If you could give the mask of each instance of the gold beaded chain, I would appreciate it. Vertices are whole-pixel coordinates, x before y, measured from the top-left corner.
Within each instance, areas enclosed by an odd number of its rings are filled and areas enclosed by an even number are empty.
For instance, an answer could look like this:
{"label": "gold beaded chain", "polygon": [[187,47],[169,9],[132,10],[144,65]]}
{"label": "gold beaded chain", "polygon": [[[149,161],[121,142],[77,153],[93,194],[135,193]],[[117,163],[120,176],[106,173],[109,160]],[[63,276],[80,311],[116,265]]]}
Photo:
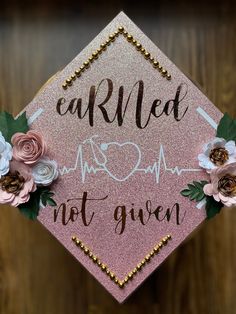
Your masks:
{"label": "gold beaded chain", "polygon": [[164,77],[168,80],[171,80],[171,76],[166,69],[164,69],[156,59],[144,48],[142,44],[135,39],[132,35],[125,30],[123,26],[120,26],[114,33],[109,35],[109,37],[105,42],[101,44],[99,48],[94,52],[91,55],[83,64],[79,69],[75,70],[75,72],[67,79],[66,80],[62,86],[65,90],[69,87],[67,86],[72,86],[73,82],[74,81],[78,78],[81,77],[82,73],[86,71],[95,60],[99,58],[99,57],[107,48],[111,43],[115,41],[117,37],[121,34],[126,38],[129,43],[133,44],[136,48],[144,57],[147,61],[150,61],[154,68],[158,70],[161,74]]}
{"label": "gold beaded chain", "polygon": [[110,270],[107,265],[102,262],[84,243],[75,236],[72,237],[72,240],[75,244],[77,246],[106,274],[111,280],[121,288],[122,288],[144,267],[155,255],[159,253],[162,248],[166,245],[171,238],[171,235],[167,235],[166,237],[162,238],[162,240],[156,245],[154,247],[150,252],[150,253],[145,256],[142,261],[138,263],[134,269],[128,273],[126,277],[122,280],[119,279],[115,274],[115,273]]}

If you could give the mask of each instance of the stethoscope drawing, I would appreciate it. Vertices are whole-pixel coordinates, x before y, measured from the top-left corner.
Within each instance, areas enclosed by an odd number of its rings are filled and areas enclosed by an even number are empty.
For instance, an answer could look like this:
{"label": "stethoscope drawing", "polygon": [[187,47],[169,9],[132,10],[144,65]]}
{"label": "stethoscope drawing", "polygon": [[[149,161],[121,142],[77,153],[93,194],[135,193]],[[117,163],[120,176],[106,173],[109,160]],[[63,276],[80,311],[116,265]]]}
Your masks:
{"label": "stethoscope drawing", "polygon": [[[109,142],[105,143],[97,144],[95,140],[96,139],[98,138],[98,135],[95,135],[86,140],[82,143],[84,144],[89,143],[89,144],[91,148],[94,159],[94,162],[100,167],[113,179],[117,181],[121,182],[125,181],[137,171],[141,162],[142,154],[140,149],[138,145],[132,142],[128,141],[122,143],[114,142]],[[129,173],[129,174],[123,177],[119,177],[112,173],[107,167],[108,159],[106,153],[105,153],[111,145],[115,145],[121,147],[127,146],[131,146],[135,148],[137,153],[137,159],[132,169]]]}

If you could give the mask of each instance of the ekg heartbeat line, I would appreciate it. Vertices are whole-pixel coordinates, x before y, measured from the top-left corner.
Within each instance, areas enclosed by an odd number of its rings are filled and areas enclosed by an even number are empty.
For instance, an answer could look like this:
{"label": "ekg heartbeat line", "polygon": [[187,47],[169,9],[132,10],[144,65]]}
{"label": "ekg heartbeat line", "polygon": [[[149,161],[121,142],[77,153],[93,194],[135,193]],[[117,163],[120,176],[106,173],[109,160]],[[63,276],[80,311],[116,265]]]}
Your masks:
{"label": "ekg heartbeat line", "polygon": [[[154,163],[150,165],[145,168],[141,168],[140,166],[142,158],[142,153],[138,145],[132,142],[127,142],[121,143],[115,142],[103,143],[100,145],[95,142],[94,138],[99,137],[96,135],[88,139],[78,146],[75,162],[72,167],[67,167],[65,166],[60,169],[59,170],[61,176],[71,173],[71,172],[80,171],[82,183],[84,183],[88,174],[96,174],[99,172],[104,172],[114,180],[120,182],[126,181],[128,178],[138,172],[146,174],[151,174],[155,176],[155,180],[157,184],[160,182],[161,171],[172,173],[170,174],[180,175],[187,172],[196,172],[203,171],[199,168],[196,169],[192,168],[181,168],[177,166],[173,168],[167,166],[163,145],[160,145],[159,153],[158,157]],[[120,177],[115,174],[108,169],[106,165],[108,161],[108,158],[105,153],[110,145],[115,145],[120,147],[125,146],[131,146],[136,149],[137,159],[133,167],[127,175]],[[93,157],[93,160],[96,165],[92,165],[88,161],[84,160],[83,153],[83,148],[86,143],[90,145]]]}
{"label": "ekg heartbeat line", "polygon": [[165,172],[169,172],[172,174],[180,175],[185,172],[197,172],[202,171],[201,169],[187,168],[180,168],[177,166],[176,166],[173,168],[171,168],[167,167],[166,161],[164,153],[164,149],[162,145],[160,145],[160,148],[158,161],[155,161],[153,165],[151,165],[146,168],[142,168],[135,170],[138,171],[146,173],[144,174],[152,173],[150,174],[155,174],[155,179],[157,184],[158,182],[159,184],[162,167],[163,165],[163,169]]}

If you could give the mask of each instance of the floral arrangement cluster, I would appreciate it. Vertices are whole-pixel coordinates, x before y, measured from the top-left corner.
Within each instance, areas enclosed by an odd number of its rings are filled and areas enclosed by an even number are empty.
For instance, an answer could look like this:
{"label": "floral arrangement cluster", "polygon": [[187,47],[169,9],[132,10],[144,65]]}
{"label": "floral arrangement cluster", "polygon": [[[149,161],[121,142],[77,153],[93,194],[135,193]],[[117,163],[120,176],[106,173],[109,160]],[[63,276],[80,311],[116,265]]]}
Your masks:
{"label": "floral arrangement cluster", "polygon": [[205,199],[206,203],[207,218],[211,218],[221,211],[224,206],[229,207],[236,205],[236,147],[235,143],[236,137],[236,120],[233,119],[226,113],[221,120],[218,126],[215,139],[204,145],[203,150],[198,156],[199,165],[209,174],[210,180],[209,181],[199,181],[201,182],[194,181],[189,184],[187,188],[181,191],[182,195],[198,202]]}
{"label": "floral arrangement cluster", "polygon": [[49,187],[58,176],[58,166],[55,160],[50,160],[47,156],[47,146],[41,134],[33,130],[29,130],[28,123],[25,112],[16,119],[10,114],[6,112],[0,112],[0,204],[8,204],[19,208],[20,211],[30,219],[35,219],[38,215],[40,208],[47,205],[56,206],[56,202],[52,199],[54,194]]}

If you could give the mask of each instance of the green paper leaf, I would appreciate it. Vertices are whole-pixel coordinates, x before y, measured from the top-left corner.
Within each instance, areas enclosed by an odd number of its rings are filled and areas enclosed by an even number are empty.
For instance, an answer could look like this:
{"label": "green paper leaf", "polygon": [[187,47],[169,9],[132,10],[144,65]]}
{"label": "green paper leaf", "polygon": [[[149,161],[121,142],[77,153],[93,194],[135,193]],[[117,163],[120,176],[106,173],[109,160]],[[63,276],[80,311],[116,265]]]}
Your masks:
{"label": "green paper leaf", "polygon": [[191,190],[187,189],[185,189],[181,191],[181,195],[187,197],[191,195]]}
{"label": "green paper leaf", "polygon": [[47,199],[45,197],[41,196],[41,199],[43,206],[47,206]]}
{"label": "green paper leaf", "polygon": [[202,189],[202,185],[203,187],[207,182],[206,181],[196,182],[198,181],[193,181],[193,183],[198,189]]}
{"label": "green paper leaf", "polygon": [[187,185],[190,190],[191,190],[195,188],[195,185],[193,184],[189,184]]}
{"label": "green paper leaf", "polygon": [[47,200],[47,204],[51,206],[57,206],[57,204],[52,198],[48,198]]}
{"label": "green paper leaf", "polygon": [[31,220],[35,220],[37,217],[39,212],[40,206],[40,190],[36,190],[35,192],[31,193],[29,201],[26,203],[20,204],[18,207],[21,213]]}
{"label": "green paper leaf", "polygon": [[55,195],[56,194],[50,191],[45,194],[48,195],[50,197]]}
{"label": "green paper leaf", "polygon": [[193,201],[194,200],[198,202],[205,198],[206,197],[203,190],[204,185],[208,183],[207,181],[202,181],[196,182],[198,181],[193,181],[193,183],[187,185],[188,187],[180,192],[181,195],[188,198]]}
{"label": "green paper leaf", "polygon": [[218,202],[211,196],[212,197],[208,196],[206,198],[206,207],[205,207],[207,215],[207,219],[211,219],[212,218],[217,214],[220,212],[224,205],[220,202]]}
{"label": "green paper leaf", "polygon": [[44,206],[46,204],[44,204],[48,197],[46,193],[42,192],[41,195],[41,199],[43,203]]}
{"label": "green paper leaf", "polygon": [[44,187],[38,187],[36,191],[32,193],[31,192],[30,198],[28,202],[20,205],[18,207],[22,214],[23,214],[28,218],[34,220],[36,219],[39,213],[40,207],[40,200],[44,206],[57,206],[56,202],[51,197],[55,194],[48,189],[50,188]]}
{"label": "green paper leaf", "polygon": [[11,143],[11,139],[14,134],[18,132],[26,133],[29,129],[29,128],[26,116],[26,112],[25,112],[22,114],[16,119],[10,114],[4,111],[5,112],[0,112],[0,130],[2,133],[2,134],[7,142]]}
{"label": "green paper leaf", "polygon": [[54,197],[54,193],[49,190],[49,188],[41,188],[41,200],[43,205],[45,206],[49,205],[51,206],[55,206],[57,205],[55,201],[52,198],[53,195]]}
{"label": "green paper leaf", "polygon": [[225,113],[223,117],[220,121],[218,126],[216,136],[222,138],[223,138],[227,141],[232,140],[236,141],[236,120],[232,119],[228,114],[229,113]]}

